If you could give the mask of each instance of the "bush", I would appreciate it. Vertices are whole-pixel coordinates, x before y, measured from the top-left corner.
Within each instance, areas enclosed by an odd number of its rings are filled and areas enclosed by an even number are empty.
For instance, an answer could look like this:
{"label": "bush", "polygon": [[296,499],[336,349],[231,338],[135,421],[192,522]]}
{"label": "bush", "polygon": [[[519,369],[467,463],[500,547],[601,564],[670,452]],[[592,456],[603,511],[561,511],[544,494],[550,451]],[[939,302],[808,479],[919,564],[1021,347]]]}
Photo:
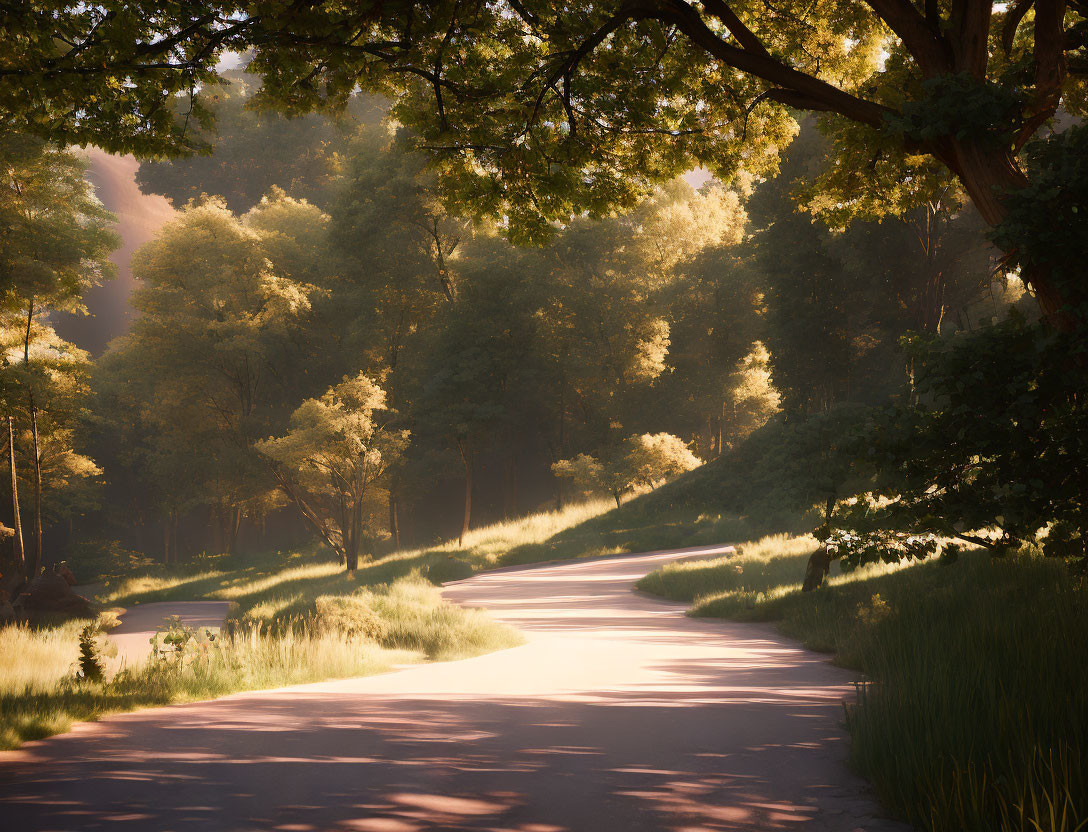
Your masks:
{"label": "bush", "polygon": [[1015,316],[971,335],[948,338],[913,336],[907,343],[916,371],[915,399],[873,411],[867,428],[859,433],[853,454],[874,467],[873,498],[863,497],[837,518],[828,546],[852,564],[926,556],[943,550],[945,540],[958,538],[1001,554],[1042,540],[1047,555],[1088,557],[1088,493],[1088,410],[1080,386],[1084,374],[1075,366],[1070,338]]}
{"label": "bush", "polygon": [[387,636],[387,627],[364,598],[356,595],[348,596],[321,596],[316,599],[316,610],[315,619],[320,629],[325,632],[339,631],[354,636],[362,637],[375,642],[381,642]]}
{"label": "bush", "polygon": [[71,544],[68,564],[80,583],[87,584],[126,576],[155,567],[156,561],[140,552],[124,548],[119,541],[104,539],[92,539]]}

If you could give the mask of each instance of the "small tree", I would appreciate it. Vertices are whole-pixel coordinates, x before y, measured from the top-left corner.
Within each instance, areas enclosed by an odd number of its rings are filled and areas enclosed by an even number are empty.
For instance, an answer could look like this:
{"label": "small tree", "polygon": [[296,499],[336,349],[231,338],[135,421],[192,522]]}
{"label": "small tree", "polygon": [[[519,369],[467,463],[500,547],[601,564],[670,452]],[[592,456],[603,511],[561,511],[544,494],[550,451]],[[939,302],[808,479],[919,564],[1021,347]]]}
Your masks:
{"label": "small tree", "polygon": [[770,367],[770,355],[761,341],[755,341],[745,357],[738,362],[735,370],[728,379],[730,389],[723,404],[722,425],[731,447],[764,425],[779,410],[781,398],[772,381]]}
{"label": "small tree", "polygon": [[603,462],[587,454],[581,454],[569,460],[562,460],[552,465],[552,471],[557,477],[569,479],[583,492],[606,492],[612,495],[618,508],[623,494],[641,488],[650,488],[703,464],[679,437],[663,432],[631,436],[620,445],[616,454],[610,459]]}
{"label": "small tree", "polygon": [[551,469],[553,473],[557,478],[570,481],[574,490],[582,496],[606,492],[605,483],[605,470],[603,465],[594,457],[583,452],[570,459],[560,460],[552,464]]}
{"label": "small tree", "polygon": [[408,431],[387,430],[380,418],[386,403],[385,391],[363,373],[346,378],[319,398],[306,400],[291,414],[289,431],[284,436],[259,442],[256,448],[272,462],[273,471],[282,489],[295,504],[303,518],[337,554],[351,573],[358,567],[361,543],[365,527],[364,506],[371,489],[403,451],[408,441]]}
{"label": "small tree", "polygon": [[1079,368],[1085,353],[1073,337],[1050,332],[1016,315],[969,336],[950,338],[914,336],[905,344],[916,365],[916,400],[891,405],[874,412],[853,453],[867,456],[876,472],[871,494],[837,517],[829,543],[851,564],[917,558],[956,550],[946,542],[953,538],[988,549],[995,555],[1041,540],[1045,554],[1088,561],[1088,438],[1088,415]]}

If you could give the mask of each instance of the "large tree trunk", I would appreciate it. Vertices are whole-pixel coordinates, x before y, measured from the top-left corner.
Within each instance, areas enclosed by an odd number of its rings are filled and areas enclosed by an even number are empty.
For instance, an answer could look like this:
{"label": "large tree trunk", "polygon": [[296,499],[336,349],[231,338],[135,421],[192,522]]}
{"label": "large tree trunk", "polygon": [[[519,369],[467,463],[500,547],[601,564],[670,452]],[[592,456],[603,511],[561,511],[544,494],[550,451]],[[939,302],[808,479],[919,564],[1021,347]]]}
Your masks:
{"label": "large tree trunk", "polygon": [[[999,225],[1007,215],[1005,200],[1008,192],[1026,187],[1028,181],[1010,152],[980,148],[977,144],[955,143],[956,172],[971,200],[986,223],[992,227]],[[1034,294],[1042,312],[1049,324],[1058,329],[1068,329],[1072,324],[1069,316],[1061,311],[1067,301],[1054,283],[1051,276],[1041,269],[1033,269],[1021,275]]]}
{"label": "large tree trunk", "polygon": [[23,576],[27,578],[26,565],[18,493],[18,488],[14,444],[13,416],[8,415],[9,435],[9,463],[10,469],[14,534],[13,541],[14,554],[16,567]]}

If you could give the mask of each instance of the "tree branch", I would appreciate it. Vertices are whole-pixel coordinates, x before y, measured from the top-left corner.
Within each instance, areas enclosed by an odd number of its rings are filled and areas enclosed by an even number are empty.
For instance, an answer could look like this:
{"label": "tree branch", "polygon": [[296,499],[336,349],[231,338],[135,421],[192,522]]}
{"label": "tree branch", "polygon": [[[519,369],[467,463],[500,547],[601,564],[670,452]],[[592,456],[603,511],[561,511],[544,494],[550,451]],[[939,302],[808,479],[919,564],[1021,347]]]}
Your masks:
{"label": "tree branch", "polygon": [[951,66],[951,57],[946,44],[939,31],[923,17],[909,0],[866,0],[866,3],[900,40],[908,51],[914,56],[925,75],[932,76],[949,71]]}
{"label": "tree branch", "polygon": [[766,55],[768,51],[759,39],[739,18],[724,0],[702,0],[702,4],[708,12],[718,18],[731,34],[744,49]]}
{"label": "tree branch", "polygon": [[765,54],[760,54],[728,44],[712,31],[694,8],[682,0],[643,0],[629,5],[631,18],[654,19],[675,25],[696,45],[721,62],[738,70],[752,74],[782,89],[791,91],[811,105],[819,106],[821,110],[840,114],[852,120],[875,127],[882,127],[886,113],[892,112],[887,107],[855,96],[813,76],[797,70]]}
{"label": "tree branch", "polygon": [[1006,12],[1002,26],[1001,37],[1002,46],[1006,55],[1010,53],[1014,42],[1016,32],[1022,20],[1033,4],[1034,0],[1016,0]]}
{"label": "tree branch", "polygon": [[979,79],[985,79],[988,62],[988,41],[993,3],[989,0],[952,0],[952,49],[955,59],[953,68],[958,72],[966,72]]}
{"label": "tree branch", "polygon": [[1064,17],[1066,4],[1064,0],[1036,0],[1034,28],[1035,88],[1032,105],[1035,111],[1020,129],[1014,140],[1014,146],[1017,150],[1050,118],[1056,113],[1062,97],[1062,90],[1067,74],[1065,47]]}

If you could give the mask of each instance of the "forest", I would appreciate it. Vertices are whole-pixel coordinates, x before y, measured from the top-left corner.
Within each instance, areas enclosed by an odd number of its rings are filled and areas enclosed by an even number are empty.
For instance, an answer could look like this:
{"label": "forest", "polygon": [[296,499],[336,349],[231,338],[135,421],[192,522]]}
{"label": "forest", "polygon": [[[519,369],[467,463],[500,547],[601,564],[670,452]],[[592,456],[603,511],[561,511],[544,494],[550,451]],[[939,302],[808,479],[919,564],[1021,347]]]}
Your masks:
{"label": "forest", "polygon": [[[658,640],[683,655],[691,619],[776,623],[779,633],[852,673],[853,693],[823,693],[850,736],[834,765],[866,777],[878,802],[852,828],[1072,832],[1088,828],[1088,675],[1088,408],[1085,403],[1088,228],[1088,5],[1078,0],[780,3],[638,0],[619,2],[147,3],[0,3],[0,418],[6,418],[0,498],[0,748],[15,748],[117,712],[396,671],[411,665],[536,649],[542,625],[510,612],[515,600],[533,611],[532,574],[499,596],[485,581],[495,568],[585,569],[613,556],[648,556],[619,601],[602,589],[599,639],[631,639],[608,623],[656,597],[686,604],[686,618]],[[131,159],[138,192],[169,207],[139,246],[96,176],[95,158]],[[746,796],[750,806],[791,805],[802,825],[817,816],[784,775]],[[685,683],[730,685],[768,658],[762,653],[742,666],[709,658]],[[767,829],[767,818],[700,826],[662,798],[652,828]],[[799,660],[765,684],[777,693],[818,689]],[[133,278],[117,320],[95,315],[96,290],[119,285]],[[584,583],[547,601],[579,622]],[[184,605],[215,603],[217,619],[187,625]],[[166,605],[149,630],[125,629],[154,604]],[[416,829],[467,828],[437,811]],[[878,810],[901,827],[867,826]],[[770,709],[752,723],[789,722]],[[0,817],[7,810],[0,758]]]}
{"label": "forest", "polygon": [[742,176],[725,185],[709,177],[697,189],[680,177],[662,185],[623,215],[570,222],[543,247],[514,246],[498,224],[450,214],[424,158],[383,121],[381,101],[365,98],[340,117],[308,116],[299,123],[246,107],[254,80],[239,72],[217,96],[214,111],[222,134],[213,155],[142,164],[139,186],[170,199],[178,213],[133,259],[135,324],[95,360],[57,335],[50,316],[79,308],[81,291],[110,275],[111,219],[96,201],[78,154],[29,141],[7,161],[20,189],[7,211],[19,232],[4,243],[12,281],[4,326],[9,349],[7,390],[26,564],[116,556],[124,551],[170,564],[208,553],[267,548],[271,534],[297,541],[315,534],[353,570],[360,557],[464,534],[476,526],[599,493],[621,498],[722,455],[772,420],[792,423],[886,401],[912,384],[912,360],[902,349],[903,338],[971,333],[1018,308],[1025,321],[1039,317],[1017,276],[994,272],[998,257],[975,214],[950,183],[928,203],[904,214],[850,223],[803,189],[826,170],[831,140],[807,119],[773,180]]}

